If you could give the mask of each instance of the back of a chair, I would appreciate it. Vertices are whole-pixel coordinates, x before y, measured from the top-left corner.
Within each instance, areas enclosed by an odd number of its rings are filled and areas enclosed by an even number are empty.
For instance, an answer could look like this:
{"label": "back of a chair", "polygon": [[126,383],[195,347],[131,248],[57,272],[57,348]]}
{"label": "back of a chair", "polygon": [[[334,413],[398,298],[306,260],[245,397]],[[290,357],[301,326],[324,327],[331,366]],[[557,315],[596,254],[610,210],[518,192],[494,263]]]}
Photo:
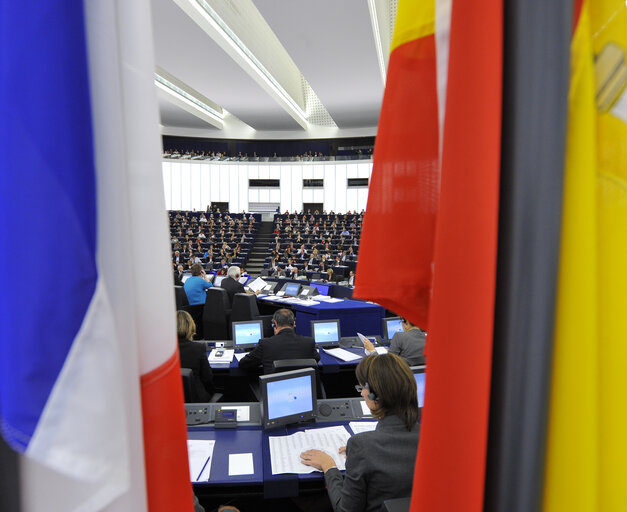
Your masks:
{"label": "back of a chair", "polygon": [[218,287],[212,287],[207,290],[207,295],[202,314],[202,318],[206,339],[213,340],[226,340],[230,339],[230,333],[229,324],[231,312],[229,305],[228,295],[225,289]]}
{"label": "back of a chair", "polygon": [[196,400],[196,396],[194,384],[193,379],[193,371],[189,368],[181,368],[181,372],[185,403],[194,403]]}
{"label": "back of a chair", "polygon": [[181,309],[188,312],[194,321],[196,328],[196,339],[204,339],[203,317],[203,313],[204,305],[201,304],[197,305],[190,305],[182,306]]}
{"label": "back of a chair", "polygon": [[243,293],[236,293],[233,298],[232,321],[244,321],[257,319],[259,316],[259,312],[255,295]]}
{"label": "back of a chair", "polygon": [[184,289],[182,286],[174,286],[175,294],[175,299],[176,307],[177,311],[182,309],[183,306],[189,305],[188,299]]}
{"label": "back of a chair", "polygon": [[326,399],[326,392],[319,375],[319,369],[318,364],[314,358],[303,358],[299,359],[291,359],[277,360],[273,361],[273,373],[284,372],[298,369],[309,368],[313,368],[317,371],[315,375],[316,381],[316,390],[318,399]]}

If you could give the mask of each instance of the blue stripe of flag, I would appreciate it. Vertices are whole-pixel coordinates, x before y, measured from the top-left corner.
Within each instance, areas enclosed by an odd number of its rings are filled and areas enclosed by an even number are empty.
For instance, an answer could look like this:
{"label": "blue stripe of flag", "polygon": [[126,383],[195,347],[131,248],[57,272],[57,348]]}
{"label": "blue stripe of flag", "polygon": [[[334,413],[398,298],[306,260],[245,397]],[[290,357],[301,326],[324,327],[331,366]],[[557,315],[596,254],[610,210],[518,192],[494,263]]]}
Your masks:
{"label": "blue stripe of flag", "polygon": [[51,391],[83,320],[96,286],[96,224],[95,179],[83,5],[81,0],[48,0],[39,2],[0,1],[0,190],[0,222],[3,247],[0,251],[0,392],[0,413],[4,438],[17,450],[26,450]]}

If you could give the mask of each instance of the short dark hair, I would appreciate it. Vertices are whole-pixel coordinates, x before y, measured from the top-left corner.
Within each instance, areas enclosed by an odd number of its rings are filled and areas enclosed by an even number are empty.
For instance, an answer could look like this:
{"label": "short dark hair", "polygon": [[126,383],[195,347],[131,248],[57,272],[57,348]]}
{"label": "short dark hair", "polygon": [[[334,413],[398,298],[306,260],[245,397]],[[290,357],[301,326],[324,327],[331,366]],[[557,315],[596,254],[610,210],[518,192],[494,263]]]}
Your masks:
{"label": "short dark hair", "polygon": [[380,419],[386,416],[396,415],[405,420],[407,429],[411,430],[419,418],[416,381],[407,363],[401,358],[394,354],[389,353],[381,355],[371,355],[361,360],[356,369],[356,377],[360,385],[364,386],[368,385],[369,390],[376,396],[376,407],[372,412],[374,416]]}
{"label": "short dark hair", "polygon": [[199,276],[202,274],[203,268],[201,264],[199,263],[194,263],[191,267],[191,272],[193,276]]}
{"label": "short dark hair", "polygon": [[283,308],[276,311],[273,316],[273,322],[276,327],[283,327],[287,326],[289,327],[293,327],[295,323],[295,318],[293,312],[289,309]]}

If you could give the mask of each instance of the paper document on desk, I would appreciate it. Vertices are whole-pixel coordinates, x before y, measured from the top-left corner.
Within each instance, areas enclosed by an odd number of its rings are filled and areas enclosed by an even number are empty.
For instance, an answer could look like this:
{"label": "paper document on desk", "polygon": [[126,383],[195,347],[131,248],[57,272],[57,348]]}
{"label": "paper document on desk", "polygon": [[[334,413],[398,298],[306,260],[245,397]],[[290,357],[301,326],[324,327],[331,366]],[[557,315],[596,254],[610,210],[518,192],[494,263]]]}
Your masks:
{"label": "paper document on desk", "polygon": [[263,289],[267,284],[261,277],[257,277],[256,279],[247,285],[249,289],[253,291],[254,292],[256,292]]}
{"label": "paper document on desk", "polygon": [[300,454],[305,451],[311,449],[322,450],[333,458],[338,469],[344,470],[346,457],[339,453],[339,448],[346,445],[350,435],[346,428],[342,426],[337,426],[328,428],[310,429],[285,436],[276,436],[268,437],[270,450],[272,475],[289,473],[306,474],[319,470],[301,463]]}
{"label": "paper document on desk", "polygon": [[[209,363],[229,363],[232,361],[235,352],[234,349],[213,349],[210,353],[208,357]],[[223,352],[222,356],[216,356],[216,352],[219,350],[222,350]]]}
{"label": "paper document on desk", "polygon": [[208,481],[210,477],[211,463],[213,457],[213,453],[215,445],[215,440],[187,440],[189,464],[191,481],[194,482],[204,482]]}
{"label": "paper document on desk", "polygon": [[348,351],[344,349],[338,348],[332,348],[330,349],[323,349],[326,353],[343,361],[347,362],[356,360],[361,358],[362,356]]}
{"label": "paper document on desk", "polygon": [[337,298],[330,298],[329,300],[328,298],[326,302],[330,303],[334,303],[341,302],[345,299]]}
{"label": "paper document on desk", "polygon": [[247,354],[247,352],[243,352],[239,353],[235,353],[234,356],[238,361],[238,362],[242,360]]}
{"label": "paper document on desk", "polygon": [[378,422],[374,421],[350,421],[349,425],[354,434],[371,431],[375,430]]}

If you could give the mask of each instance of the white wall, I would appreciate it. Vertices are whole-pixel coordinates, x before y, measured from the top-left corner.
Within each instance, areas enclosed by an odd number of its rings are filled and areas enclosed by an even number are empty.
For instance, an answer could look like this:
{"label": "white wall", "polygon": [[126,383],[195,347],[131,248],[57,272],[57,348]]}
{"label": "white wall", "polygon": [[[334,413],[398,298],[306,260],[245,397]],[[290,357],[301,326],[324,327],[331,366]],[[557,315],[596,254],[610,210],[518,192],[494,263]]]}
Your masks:
{"label": "white wall", "polygon": [[[259,162],[251,163],[227,162],[182,161],[164,160],[162,164],[166,209],[205,210],[209,202],[228,202],[230,212],[248,211],[249,203],[279,203],[281,211],[300,211],[304,203],[323,203],[325,210],[340,213],[351,211],[360,211],[366,208],[368,192],[367,187],[347,188],[347,178],[370,178],[372,170],[372,162],[354,161],[326,162],[293,162],[281,163]],[[248,179],[280,179],[280,188],[249,188]],[[303,188],[303,179],[324,179],[324,188]]]}

